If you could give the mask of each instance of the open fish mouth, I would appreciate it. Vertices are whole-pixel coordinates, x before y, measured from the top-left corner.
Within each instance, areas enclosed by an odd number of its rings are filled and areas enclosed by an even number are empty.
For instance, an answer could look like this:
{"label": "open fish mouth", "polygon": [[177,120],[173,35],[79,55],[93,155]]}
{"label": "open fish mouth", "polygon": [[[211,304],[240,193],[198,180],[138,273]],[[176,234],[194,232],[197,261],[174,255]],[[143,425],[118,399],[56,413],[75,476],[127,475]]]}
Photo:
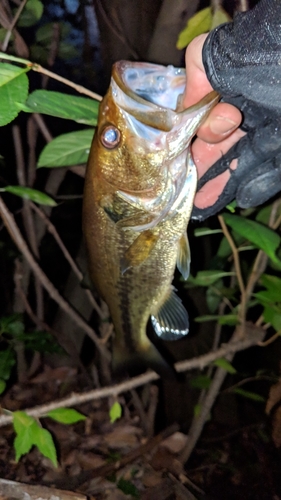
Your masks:
{"label": "open fish mouth", "polygon": [[186,76],[184,68],[176,68],[172,66],[161,66],[153,64],[141,63],[130,63],[126,61],[121,61],[116,64],[116,74],[114,71],[114,78],[118,74],[119,78],[118,82],[124,92],[135,98],[137,97],[156,105],[173,110],[177,109],[179,96],[183,94],[186,81]]}
{"label": "open fish mouth", "polygon": [[152,142],[157,142],[157,132],[168,132],[165,142],[169,142],[169,159],[171,159],[188,147],[199,126],[217,101],[219,96],[214,90],[198,103],[188,109],[182,109],[181,98],[184,92],[186,81],[186,74],[183,68],[144,63],[134,63],[126,61],[118,61],[113,68],[111,85],[113,97],[117,105],[127,113],[131,118],[135,118],[140,124],[136,125],[134,120],[129,124],[138,136]]}

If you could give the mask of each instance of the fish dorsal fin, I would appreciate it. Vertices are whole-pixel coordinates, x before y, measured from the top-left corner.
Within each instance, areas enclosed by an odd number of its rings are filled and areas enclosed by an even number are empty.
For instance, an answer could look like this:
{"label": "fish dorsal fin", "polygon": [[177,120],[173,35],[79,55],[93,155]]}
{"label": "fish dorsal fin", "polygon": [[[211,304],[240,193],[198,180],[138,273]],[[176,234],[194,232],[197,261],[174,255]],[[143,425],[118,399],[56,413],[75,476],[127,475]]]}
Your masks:
{"label": "fish dorsal fin", "polygon": [[152,324],[156,333],[161,339],[166,340],[173,341],[181,338],[188,334],[189,330],[189,323],[187,311],[185,309],[180,298],[176,295],[172,288],[167,298],[163,305],[161,307],[157,314],[152,315],[151,318]]}
{"label": "fish dorsal fin", "polygon": [[189,276],[190,272],[190,248],[186,232],[181,236],[181,238],[179,244],[177,259],[177,267],[181,274],[184,280],[187,280]]}
{"label": "fish dorsal fin", "polygon": [[133,242],[129,247],[121,260],[121,273],[123,274],[131,267],[139,266],[141,264],[149,257],[158,239],[158,235],[150,230],[146,230],[139,235]]}

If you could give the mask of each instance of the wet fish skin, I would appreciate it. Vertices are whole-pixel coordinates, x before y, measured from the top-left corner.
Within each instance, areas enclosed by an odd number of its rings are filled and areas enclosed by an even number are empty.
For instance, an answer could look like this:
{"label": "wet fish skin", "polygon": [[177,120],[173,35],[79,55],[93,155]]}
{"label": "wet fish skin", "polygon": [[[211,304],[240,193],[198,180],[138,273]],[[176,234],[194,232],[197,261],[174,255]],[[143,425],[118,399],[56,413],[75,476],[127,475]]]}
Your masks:
{"label": "wet fish skin", "polygon": [[[114,326],[115,334],[113,345],[113,366],[116,370],[129,364],[133,365],[141,359],[149,366],[161,373],[170,367],[146,335],[147,324],[150,317],[157,334],[162,338],[172,340],[188,333],[188,315],[171,286],[176,263],[186,279],[189,271],[189,250],[186,230],[192,208],[197,182],[196,169],[189,151],[189,144],[198,127],[217,101],[217,94],[213,93],[191,110],[179,112],[161,105],[156,95],[156,103],[143,98],[143,90],[136,91],[135,85],[140,85],[146,90],[154,79],[168,75],[169,84],[181,81],[182,90],[185,79],[182,70],[143,63],[120,62],[115,64],[110,87],[100,106],[98,126],[91,148],[86,174],[83,209],[83,227],[87,250],[90,276],[93,283],[108,305]],[[135,70],[138,78],[132,78]],[[131,78],[133,85],[128,85]],[[173,96],[174,108],[176,100]]]}

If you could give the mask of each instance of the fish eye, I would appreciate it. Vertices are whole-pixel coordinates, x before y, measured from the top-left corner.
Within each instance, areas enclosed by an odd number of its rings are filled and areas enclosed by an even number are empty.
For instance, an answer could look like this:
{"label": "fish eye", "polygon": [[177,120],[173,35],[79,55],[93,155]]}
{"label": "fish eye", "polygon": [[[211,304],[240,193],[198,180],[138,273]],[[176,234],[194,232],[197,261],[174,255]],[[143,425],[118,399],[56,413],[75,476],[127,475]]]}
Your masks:
{"label": "fish eye", "polygon": [[101,143],[108,149],[112,149],[116,147],[119,144],[121,137],[120,131],[115,127],[113,125],[109,125],[105,127],[100,136]]}

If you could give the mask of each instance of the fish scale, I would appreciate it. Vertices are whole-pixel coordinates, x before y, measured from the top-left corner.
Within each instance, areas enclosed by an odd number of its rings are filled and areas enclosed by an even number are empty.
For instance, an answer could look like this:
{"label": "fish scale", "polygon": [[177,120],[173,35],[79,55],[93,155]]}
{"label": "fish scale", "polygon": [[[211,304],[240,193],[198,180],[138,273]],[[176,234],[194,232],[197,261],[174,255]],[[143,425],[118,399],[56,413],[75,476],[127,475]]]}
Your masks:
{"label": "fish scale", "polygon": [[[108,305],[114,327],[113,350],[113,366],[117,371],[142,362],[162,374],[169,372],[169,365],[146,335],[147,325],[150,319],[157,335],[164,340],[175,340],[188,334],[188,315],[171,285],[176,264],[184,278],[188,278],[190,256],[186,232],[197,184],[196,171],[189,149],[191,139],[218,99],[218,95],[214,92],[188,110],[176,111],[174,107],[184,89],[184,70],[150,64],[121,61],[114,65],[110,87],[100,106],[98,125],[91,148],[86,172],[83,209],[83,225],[91,280]],[[153,93],[153,84],[158,88]]]}

